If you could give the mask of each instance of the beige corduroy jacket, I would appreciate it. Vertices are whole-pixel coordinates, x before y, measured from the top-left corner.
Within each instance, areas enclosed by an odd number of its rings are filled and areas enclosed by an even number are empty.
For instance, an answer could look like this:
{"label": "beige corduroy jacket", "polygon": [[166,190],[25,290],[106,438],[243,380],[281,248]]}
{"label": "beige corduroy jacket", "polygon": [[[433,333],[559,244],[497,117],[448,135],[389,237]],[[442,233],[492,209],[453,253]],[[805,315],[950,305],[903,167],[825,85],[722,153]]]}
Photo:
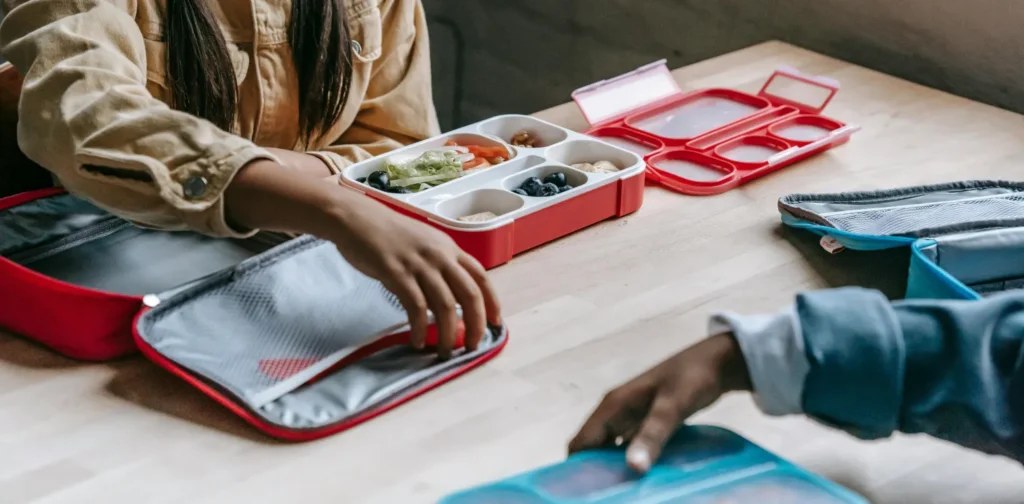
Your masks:
{"label": "beige corduroy jacket", "polygon": [[[166,81],[166,53],[162,16],[165,0],[3,0],[7,14],[0,28],[0,50],[25,78],[19,106],[18,144],[28,157],[53,173],[64,188],[140,225],[165,229],[189,229],[215,236],[233,236],[238,233],[226,224],[221,194],[239,168],[256,158],[273,158],[263,147],[303,150],[299,137],[297,83],[288,40],[291,0],[208,0],[228,43],[239,88],[237,119],[232,132],[224,131],[206,121],[172,109]],[[431,92],[430,60],[425,16],[420,0],[346,0],[355,60],[349,99],[340,121],[308,149],[336,171],[346,165],[439,133]]]}

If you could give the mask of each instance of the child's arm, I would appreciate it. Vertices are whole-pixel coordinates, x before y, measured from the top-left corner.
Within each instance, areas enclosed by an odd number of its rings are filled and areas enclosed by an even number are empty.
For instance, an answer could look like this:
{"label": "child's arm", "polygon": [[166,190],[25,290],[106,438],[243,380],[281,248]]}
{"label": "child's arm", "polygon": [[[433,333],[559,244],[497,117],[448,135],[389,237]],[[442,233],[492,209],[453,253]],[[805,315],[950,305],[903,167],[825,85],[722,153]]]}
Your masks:
{"label": "child's arm", "polygon": [[571,451],[603,446],[619,436],[632,440],[626,457],[635,470],[646,471],[677,425],[730,390],[753,390],[760,407],[768,414],[804,413],[866,438],[886,437],[894,431],[925,433],[982,451],[1005,455],[1024,462],[1024,290],[979,301],[947,301],[925,300],[890,303],[879,292],[848,288],[800,295],[792,309],[778,315],[758,317],[718,316],[711,326],[717,334],[676,355],[608,394],[569,446]]}
{"label": "child's arm", "polygon": [[891,303],[879,293],[854,287],[800,295],[790,313],[767,319],[721,317],[716,320],[731,327],[745,357],[759,405],[768,414],[804,413],[864,438],[886,437],[894,431],[924,433],[988,453],[1001,454],[1024,461],[1024,292],[1011,293],[981,301],[950,301],[922,300]]}

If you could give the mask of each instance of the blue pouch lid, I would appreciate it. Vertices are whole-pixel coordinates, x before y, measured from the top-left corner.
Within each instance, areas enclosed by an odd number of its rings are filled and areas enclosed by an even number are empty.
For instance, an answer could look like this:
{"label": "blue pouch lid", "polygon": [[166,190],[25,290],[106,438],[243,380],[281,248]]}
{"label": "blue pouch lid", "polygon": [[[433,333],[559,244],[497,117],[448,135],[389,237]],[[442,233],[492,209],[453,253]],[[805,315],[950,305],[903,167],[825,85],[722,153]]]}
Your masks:
{"label": "blue pouch lid", "polygon": [[[574,455],[563,462],[524,473],[493,484],[464,491],[442,500],[441,504],[508,503],[539,504],[602,504],[700,502],[748,502],[745,496],[764,495],[760,500],[750,500],[762,504],[776,502],[768,499],[775,498],[780,502],[818,502],[832,504],[867,504],[861,497],[825,479],[806,472],[728,430],[711,426],[687,426],[680,429],[667,444],[660,459],[648,474],[642,476],[628,469],[622,449],[595,450]],[[796,496],[799,500],[784,500]]]}

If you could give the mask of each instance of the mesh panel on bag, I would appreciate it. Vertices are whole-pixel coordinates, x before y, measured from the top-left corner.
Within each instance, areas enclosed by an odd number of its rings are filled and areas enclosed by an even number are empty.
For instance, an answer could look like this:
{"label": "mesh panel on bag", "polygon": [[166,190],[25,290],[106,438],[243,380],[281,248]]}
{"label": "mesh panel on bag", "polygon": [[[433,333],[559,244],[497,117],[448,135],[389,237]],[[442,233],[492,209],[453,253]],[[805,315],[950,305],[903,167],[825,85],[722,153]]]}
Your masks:
{"label": "mesh panel on bag", "polygon": [[901,206],[873,209],[856,210],[823,214],[822,217],[838,229],[859,234],[876,235],[914,235],[924,230],[959,226],[975,222],[1006,220],[1024,220],[1024,194],[1017,193],[989,197],[932,203],[909,206]]}
{"label": "mesh panel on bag", "polygon": [[1011,290],[1024,289],[1024,278],[1018,278],[1014,279],[1002,280],[971,285],[972,290],[984,297],[990,297]]}
{"label": "mesh panel on bag", "polygon": [[395,297],[378,282],[360,273],[350,266],[330,244],[322,244],[311,249],[284,259],[267,268],[249,272],[211,289],[159,315],[160,322],[151,326],[147,340],[159,353],[230,391],[255,408],[295,388],[285,381],[343,351],[357,348],[405,323],[408,317]]}

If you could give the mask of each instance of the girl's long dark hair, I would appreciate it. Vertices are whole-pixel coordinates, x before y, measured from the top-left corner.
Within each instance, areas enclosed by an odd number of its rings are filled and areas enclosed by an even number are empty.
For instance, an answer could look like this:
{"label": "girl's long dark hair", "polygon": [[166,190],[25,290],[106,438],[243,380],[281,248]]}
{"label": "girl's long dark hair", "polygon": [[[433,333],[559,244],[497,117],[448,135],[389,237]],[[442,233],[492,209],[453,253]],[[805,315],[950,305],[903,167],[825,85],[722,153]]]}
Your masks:
{"label": "girl's long dark hair", "polygon": [[[233,126],[237,104],[237,85],[229,51],[217,22],[204,0],[167,0],[166,31],[168,82],[175,108],[208,120],[227,131]],[[300,129],[303,141],[308,143],[331,127],[339,119],[349,93],[352,65],[350,37],[343,0],[293,0],[289,33],[292,55],[298,78],[298,94]]]}

